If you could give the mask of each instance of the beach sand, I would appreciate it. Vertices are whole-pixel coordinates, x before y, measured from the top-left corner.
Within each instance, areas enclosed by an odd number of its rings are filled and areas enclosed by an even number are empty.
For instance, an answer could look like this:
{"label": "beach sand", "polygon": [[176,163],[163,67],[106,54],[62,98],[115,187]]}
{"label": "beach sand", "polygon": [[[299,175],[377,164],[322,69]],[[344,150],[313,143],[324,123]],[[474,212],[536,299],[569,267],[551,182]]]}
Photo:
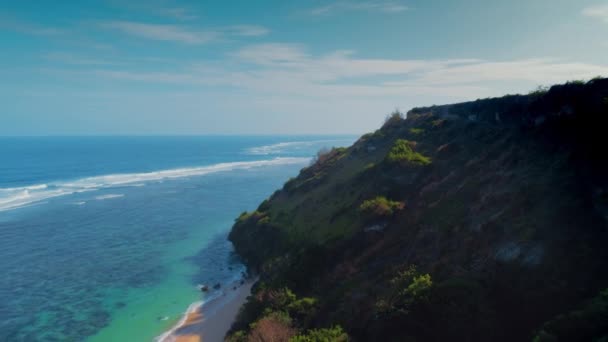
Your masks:
{"label": "beach sand", "polygon": [[[169,334],[158,342],[219,342],[223,341],[225,336],[235,319],[241,306],[245,303],[247,296],[250,296],[251,288],[256,280],[252,279],[247,281],[242,285],[238,284],[232,285],[224,291],[220,297],[216,298],[188,313],[182,323]],[[233,289],[234,285],[238,288]]]}

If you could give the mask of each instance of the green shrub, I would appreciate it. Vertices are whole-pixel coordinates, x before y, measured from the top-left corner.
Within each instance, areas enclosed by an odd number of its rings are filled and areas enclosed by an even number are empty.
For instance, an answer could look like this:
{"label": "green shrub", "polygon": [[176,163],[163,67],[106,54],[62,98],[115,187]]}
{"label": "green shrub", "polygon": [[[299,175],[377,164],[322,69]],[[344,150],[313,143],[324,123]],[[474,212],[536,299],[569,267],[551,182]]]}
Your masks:
{"label": "green shrub", "polygon": [[340,326],[336,326],[332,328],[310,330],[305,334],[296,335],[290,339],[290,342],[347,342],[349,339],[347,334],[343,330]]}
{"label": "green shrub", "polygon": [[283,311],[271,311],[267,313],[266,314],[262,319],[266,318],[267,319],[271,319],[275,321],[288,326],[292,324],[292,319],[288,313]]}
{"label": "green shrub", "polygon": [[317,299],[310,297],[304,297],[293,302],[289,304],[287,308],[288,308],[289,312],[295,316],[299,316],[303,317],[312,316],[316,312],[317,306]]}
{"label": "green shrub", "polygon": [[413,280],[407,288],[406,292],[414,297],[417,297],[422,295],[432,287],[433,283],[429,274],[425,274],[414,277]]}
{"label": "green shrub", "polygon": [[414,135],[419,135],[424,133],[425,131],[424,129],[420,128],[411,128],[410,127],[409,132]]}
{"label": "green shrub", "polygon": [[251,214],[249,212],[245,211],[243,211],[235,221],[243,221],[247,219]]}
{"label": "green shrub", "polygon": [[296,301],[297,297],[289,288],[283,288],[278,290],[269,290],[267,293],[267,297],[271,307],[276,310],[284,310],[291,304]]}
{"label": "green shrub", "polygon": [[237,224],[242,224],[246,222],[246,221],[251,222],[253,222],[259,225],[262,225],[267,224],[270,222],[270,218],[269,218],[267,213],[266,212],[262,212],[255,210],[257,211],[249,212],[242,212],[239,217],[235,220]]}
{"label": "green shrub", "polygon": [[239,330],[227,336],[225,340],[228,342],[246,342],[247,340],[247,334],[245,331],[241,330]]}
{"label": "green shrub", "polygon": [[378,196],[372,199],[366,200],[360,205],[359,210],[364,213],[371,215],[375,217],[385,217],[392,216],[395,212],[404,209],[404,203],[390,200],[383,196]]}
{"label": "green shrub", "polygon": [[340,147],[336,148],[335,147],[330,149],[328,148],[323,148],[318,151],[315,157],[311,160],[311,165],[317,164],[321,165],[327,163],[328,161],[332,161],[343,155],[348,149],[344,147]]}
{"label": "green shrub", "polygon": [[586,83],[586,81],[584,80],[570,80],[572,81],[568,81],[567,80],[566,85],[585,85]]}
{"label": "green shrub", "polygon": [[530,91],[528,95],[535,96],[540,96],[544,95],[549,92],[549,87],[540,85],[537,88],[531,91]]}
{"label": "green shrub", "polygon": [[245,211],[241,213],[239,217],[235,220],[238,222],[243,222],[248,220],[251,218],[258,220],[266,216],[267,216],[267,214],[256,210],[257,211],[249,212]]}
{"label": "green shrub", "polygon": [[436,119],[431,122],[433,127],[435,128],[440,127],[447,121],[444,119]]}
{"label": "green shrub", "polygon": [[391,315],[398,314],[409,314],[411,308],[414,304],[422,302],[428,299],[428,295],[433,286],[432,280],[430,274],[421,274],[417,271],[415,266],[411,266],[407,269],[399,272],[390,280],[387,293],[376,302],[376,311],[381,314],[387,314]]}
{"label": "green shrub", "polygon": [[258,220],[256,224],[259,225],[265,225],[270,223],[270,219],[269,216],[263,216]]}
{"label": "green shrub", "polygon": [[413,150],[414,143],[407,140],[401,139],[397,139],[389,152],[387,156],[387,160],[392,163],[401,162],[406,162],[410,164],[419,165],[427,165],[431,163],[431,159]]}
{"label": "green shrub", "polygon": [[383,125],[382,128],[390,127],[395,125],[399,123],[404,120],[404,116],[402,112],[398,109],[395,109],[392,113],[387,116]]}

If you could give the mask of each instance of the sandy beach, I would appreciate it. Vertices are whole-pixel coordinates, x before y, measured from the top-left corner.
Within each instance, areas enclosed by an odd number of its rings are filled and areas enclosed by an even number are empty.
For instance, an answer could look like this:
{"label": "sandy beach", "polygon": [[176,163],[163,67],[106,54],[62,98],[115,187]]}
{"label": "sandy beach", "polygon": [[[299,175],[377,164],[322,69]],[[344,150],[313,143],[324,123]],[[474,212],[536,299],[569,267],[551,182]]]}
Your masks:
{"label": "sandy beach", "polygon": [[247,296],[249,296],[253,285],[257,279],[251,279],[242,284],[238,283],[231,285],[223,291],[222,295],[212,300],[189,311],[176,327],[157,341],[161,342],[218,342],[223,341],[225,336],[235,319],[241,306],[245,303]]}

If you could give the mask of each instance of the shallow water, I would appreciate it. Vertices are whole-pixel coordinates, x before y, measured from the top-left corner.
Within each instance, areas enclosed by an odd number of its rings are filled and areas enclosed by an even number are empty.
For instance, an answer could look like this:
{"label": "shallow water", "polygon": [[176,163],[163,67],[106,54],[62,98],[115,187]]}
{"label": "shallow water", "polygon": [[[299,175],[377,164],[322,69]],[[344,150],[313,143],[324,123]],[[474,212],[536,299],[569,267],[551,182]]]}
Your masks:
{"label": "shallow water", "polygon": [[192,302],[205,299],[196,284],[227,284],[244,270],[225,238],[234,219],[243,210],[250,210],[308,163],[308,158],[323,146],[344,146],[352,142],[355,137],[247,137],[125,138],[0,138],[0,157],[4,162],[0,169],[0,277],[0,341],[148,341],[171,327]]}

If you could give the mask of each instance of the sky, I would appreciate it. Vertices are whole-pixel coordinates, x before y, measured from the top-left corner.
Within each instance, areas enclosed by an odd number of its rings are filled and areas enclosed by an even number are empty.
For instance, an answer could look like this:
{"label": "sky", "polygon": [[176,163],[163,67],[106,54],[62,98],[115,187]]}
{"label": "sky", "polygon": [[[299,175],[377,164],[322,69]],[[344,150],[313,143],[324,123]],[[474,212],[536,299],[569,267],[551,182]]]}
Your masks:
{"label": "sky", "polygon": [[608,1],[536,0],[489,1],[485,0],[311,0],[289,1],[280,0],[234,1],[143,0],[19,1],[0,0],[0,135],[161,135],[226,134],[357,134],[376,130],[395,107],[405,111],[413,107],[457,102],[514,93],[526,93],[538,86],[608,75]]}

